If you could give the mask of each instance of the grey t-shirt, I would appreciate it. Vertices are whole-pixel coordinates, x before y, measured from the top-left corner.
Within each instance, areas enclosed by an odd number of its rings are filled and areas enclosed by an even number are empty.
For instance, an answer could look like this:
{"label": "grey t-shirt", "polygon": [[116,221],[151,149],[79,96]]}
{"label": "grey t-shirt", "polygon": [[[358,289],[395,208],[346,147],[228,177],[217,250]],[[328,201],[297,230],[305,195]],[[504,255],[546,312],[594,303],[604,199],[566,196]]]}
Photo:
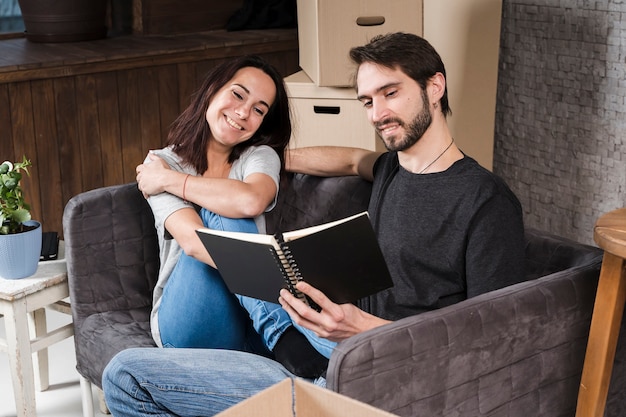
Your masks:
{"label": "grey t-shirt", "polygon": [[466,156],[444,171],[425,175],[411,173],[400,166],[396,152],[389,152],[381,156],[377,162],[369,211],[384,256],[395,286],[359,301],[359,307],[372,314],[390,320],[396,320],[416,314],[444,307],[477,295],[523,281],[524,277],[524,232],[522,208],[517,198],[503,180],[479,165],[475,160]]}
{"label": "grey t-shirt", "polygon": [[[181,254],[182,249],[166,230],[164,225],[165,221],[171,214],[180,209],[189,207],[196,208],[193,204],[169,193],[164,192],[147,198],[153,212],[160,246],[160,269],[157,283],[153,293],[153,308],[151,314],[151,325],[152,335],[158,346],[162,346],[160,336],[158,322],[158,310],[164,288]],[[280,159],[274,150],[267,146],[249,147],[233,164],[229,174],[229,179],[243,180],[250,175],[256,173],[263,173],[270,176],[275,182],[278,191],[280,171]],[[198,175],[194,168],[181,162],[180,158],[169,147],[152,152],[165,160],[173,170],[194,175]],[[265,233],[265,219],[263,214],[254,219],[259,233]],[[276,198],[265,211],[270,211],[276,204]]]}

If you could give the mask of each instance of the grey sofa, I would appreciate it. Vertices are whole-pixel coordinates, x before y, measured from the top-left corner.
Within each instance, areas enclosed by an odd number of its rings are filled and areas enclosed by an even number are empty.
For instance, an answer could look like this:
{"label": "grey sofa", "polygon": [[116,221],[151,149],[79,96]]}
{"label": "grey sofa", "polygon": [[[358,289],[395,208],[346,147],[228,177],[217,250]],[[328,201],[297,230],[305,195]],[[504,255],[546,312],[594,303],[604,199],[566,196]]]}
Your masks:
{"label": "grey sofa", "polygon": [[[527,228],[527,282],[476,297],[443,309],[404,319],[352,338],[341,343],[331,357],[328,373],[328,388],[402,416],[573,416],[602,252],[598,249]],[[157,242],[150,210],[135,184],[125,184],[85,192],[72,198],[66,206],[63,221],[78,370],[86,388],[92,383],[100,387],[102,371],[114,354],[129,347],[154,347],[149,330],[151,295],[159,267]],[[322,178],[291,173],[283,179],[277,208],[267,216],[268,232],[292,229],[340,218],[366,209],[371,188],[369,183],[355,177]],[[612,384],[607,416],[619,415],[620,400],[611,402],[622,381]],[[616,363],[624,356],[619,347]]]}

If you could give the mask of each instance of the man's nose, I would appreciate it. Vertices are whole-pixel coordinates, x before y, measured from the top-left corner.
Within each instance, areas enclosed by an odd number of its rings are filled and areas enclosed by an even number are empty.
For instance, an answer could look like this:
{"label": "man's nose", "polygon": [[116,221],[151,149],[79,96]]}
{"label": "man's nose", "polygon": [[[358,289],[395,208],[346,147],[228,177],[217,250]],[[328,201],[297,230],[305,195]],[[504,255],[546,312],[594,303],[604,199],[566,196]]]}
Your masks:
{"label": "man's nose", "polygon": [[372,105],[370,111],[371,122],[375,124],[376,123],[386,118],[388,114],[388,109],[384,104],[377,100],[373,100]]}

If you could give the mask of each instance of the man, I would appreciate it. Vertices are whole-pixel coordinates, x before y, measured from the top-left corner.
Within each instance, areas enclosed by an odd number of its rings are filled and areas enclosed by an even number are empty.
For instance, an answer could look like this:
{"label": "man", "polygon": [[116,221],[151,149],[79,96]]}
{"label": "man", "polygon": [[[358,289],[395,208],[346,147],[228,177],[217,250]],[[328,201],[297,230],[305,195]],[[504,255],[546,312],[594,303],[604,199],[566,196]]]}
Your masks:
{"label": "man", "polygon": [[[316,347],[321,343],[332,349],[332,343],[403,317],[446,306],[476,295],[522,281],[524,251],[522,213],[518,200],[503,182],[463,153],[455,144],[445,119],[449,112],[444,65],[430,43],[415,35],[396,33],[374,38],[368,45],[351,49],[350,55],[358,67],[356,81],[358,96],[389,152],[381,154],[359,149],[335,147],[311,148],[291,151],[287,161],[288,170],[321,175],[360,175],[374,182],[369,212],[394,282],[394,287],[360,301],[358,305],[333,303],[323,293],[302,281],[297,287],[309,296],[323,309],[319,312],[312,310],[283,289],[279,302]],[[162,350],[139,349],[122,352],[113,359],[105,372],[103,383],[107,402],[114,415],[212,415],[292,375],[276,362],[250,353],[212,350]]]}

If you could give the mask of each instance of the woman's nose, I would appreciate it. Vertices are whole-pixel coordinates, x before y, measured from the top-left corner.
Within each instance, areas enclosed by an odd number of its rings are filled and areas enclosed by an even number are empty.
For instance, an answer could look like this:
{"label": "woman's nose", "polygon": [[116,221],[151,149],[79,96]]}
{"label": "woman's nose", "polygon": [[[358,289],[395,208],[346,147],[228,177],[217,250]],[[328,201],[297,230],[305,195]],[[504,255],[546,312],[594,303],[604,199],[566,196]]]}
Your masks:
{"label": "woman's nose", "polygon": [[248,116],[250,111],[249,106],[245,105],[240,105],[242,106],[238,106],[235,110],[235,114],[241,119],[246,119]]}

